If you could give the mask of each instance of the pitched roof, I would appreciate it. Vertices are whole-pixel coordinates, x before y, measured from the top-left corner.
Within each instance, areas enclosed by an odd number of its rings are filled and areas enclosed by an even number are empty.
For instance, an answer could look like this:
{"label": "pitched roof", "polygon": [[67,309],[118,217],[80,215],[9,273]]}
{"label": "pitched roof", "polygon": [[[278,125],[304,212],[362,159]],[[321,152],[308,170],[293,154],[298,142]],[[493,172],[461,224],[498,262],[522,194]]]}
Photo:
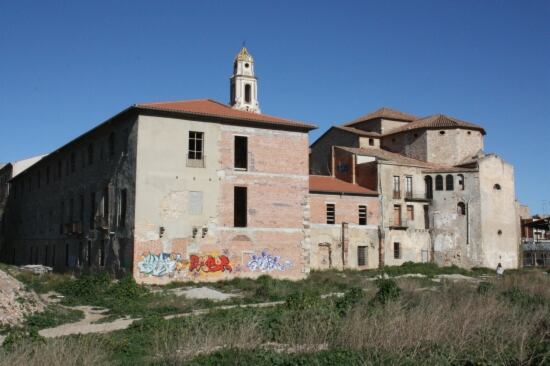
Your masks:
{"label": "pitched roof", "polygon": [[341,126],[332,126],[338,129],[346,131],[360,136],[369,137],[373,137],[380,138],[382,135],[380,133],[371,131],[366,131],[359,129],[351,127]]}
{"label": "pitched roof", "polygon": [[377,192],[358,185],[341,180],[331,176],[309,175],[309,191],[312,192],[338,193],[342,193],[362,195],[378,195]]}
{"label": "pitched roof", "polygon": [[436,115],[425,117],[414,121],[408,124],[394,129],[389,131],[384,135],[390,135],[406,131],[417,129],[428,129],[451,128],[466,128],[471,129],[478,130],[485,134],[485,130],[480,126],[451,117],[441,114],[436,114]]}
{"label": "pitched roof", "polygon": [[348,123],[344,124],[344,126],[352,126],[359,123],[375,119],[382,118],[410,122],[418,118],[413,115],[395,110],[387,107],[382,107],[375,111],[362,116]]}
{"label": "pitched roof", "polygon": [[473,169],[450,166],[427,162],[405,156],[404,155],[377,148],[361,148],[339,147],[338,148],[352,153],[358,155],[370,156],[375,157],[381,160],[390,161],[402,165],[418,167],[422,168],[428,172],[447,172],[470,171]]}
{"label": "pitched roof", "polygon": [[310,130],[317,128],[313,125],[269,115],[256,113],[235,109],[225,104],[209,99],[200,99],[196,100],[187,100],[137,104],[133,107],[141,109],[180,113],[197,116],[227,119],[235,121],[256,123],[265,124],[282,127],[292,127],[301,129]]}

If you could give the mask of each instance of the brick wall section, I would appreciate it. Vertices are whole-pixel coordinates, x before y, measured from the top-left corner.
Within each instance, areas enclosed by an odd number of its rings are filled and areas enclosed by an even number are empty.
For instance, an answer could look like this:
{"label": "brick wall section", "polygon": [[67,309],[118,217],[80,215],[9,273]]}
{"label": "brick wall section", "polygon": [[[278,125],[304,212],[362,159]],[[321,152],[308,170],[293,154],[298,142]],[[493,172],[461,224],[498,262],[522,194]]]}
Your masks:
{"label": "brick wall section", "polygon": [[356,183],[359,185],[375,191],[379,190],[378,189],[378,168],[377,170],[378,164],[375,162],[371,162],[369,163],[365,163],[356,165],[355,169],[357,170],[355,174],[356,178]]}
{"label": "brick wall section", "polygon": [[364,196],[345,196],[326,194],[313,194],[309,197],[311,213],[311,224],[322,224],[326,223],[326,203],[335,203],[336,225],[340,225],[343,221],[352,224],[358,224],[359,213],[358,209],[359,205],[367,205],[367,223],[370,225],[378,225],[380,216],[379,211],[379,201],[378,197]]}
{"label": "brick wall section", "polygon": [[347,182],[353,183],[354,155],[346,151],[336,148],[334,150],[334,176],[339,179],[343,180]]}

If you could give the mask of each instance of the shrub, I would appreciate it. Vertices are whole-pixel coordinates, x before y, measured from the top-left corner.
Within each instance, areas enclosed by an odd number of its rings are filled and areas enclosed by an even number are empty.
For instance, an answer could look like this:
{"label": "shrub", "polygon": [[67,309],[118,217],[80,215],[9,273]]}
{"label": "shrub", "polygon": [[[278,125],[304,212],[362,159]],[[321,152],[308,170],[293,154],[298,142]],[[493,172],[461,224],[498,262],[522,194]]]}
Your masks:
{"label": "shrub", "polygon": [[489,282],[487,282],[483,281],[485,282],[480,282],[477,289],[477,292],[482,295],[486,295],[490,291],[495,288],[495,285]]}
{"label": "shrub", "polygon": [[339,298],[335,303],[336,310],[341,317],[347,314],[351,308],[352,308],[357,304],[361,302],[364,298],[364,292],[361,288],[355,287],[346,292],[343,297]]}
{"label": "shrub", "polygon": [[375,296],[372,300],[373,304],[374,303],[386,304],[388,302],[396,300],[400,296],[401,290],[393,279],[381,279],[376,281],[377,287],[378,285],[378,290]]}

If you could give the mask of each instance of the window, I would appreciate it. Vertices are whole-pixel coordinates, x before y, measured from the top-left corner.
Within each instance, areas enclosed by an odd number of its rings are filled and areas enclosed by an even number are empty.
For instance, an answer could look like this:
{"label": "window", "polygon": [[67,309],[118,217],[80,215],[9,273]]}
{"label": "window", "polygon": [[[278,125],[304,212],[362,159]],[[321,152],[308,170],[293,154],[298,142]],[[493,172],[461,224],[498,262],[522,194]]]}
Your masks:
{"label": "window", "polygon": [[95,197],[95,192],[91,192],[90,195],[90,212],[89,223],[90,229],[94,229],[95,225],[95,216],[96,212]]}
{"label": "window", "polygon": [[108,152],[110,157],[113,157],[115,154],[115,136],[114,132],[111,132],[109,136],[108,143]]}
{"label": "window", "polygon": [[77,267],[81,267],[83,265],[84,261],[84,243],[83,241],[79,241],[78,244],[78,248],[77,263]]}
{"label": "window", "polygon": [[414,220],[414,206],[412,205],[407,205],[407,220],[411,221]]}
{"label": "window", "polygon": [[464,176],[462,174],[458,174],[457,176],[458,180],[458,185],[460,190],[464,190],[465,186],[464,181]]}
{"label": "window", "polygon": [[234,136],[234,168],[239,169],[247,170],[248,156],[248,138],[245,136]]}
{"label": "window", "polygon": [[126,222],[127,202],[127,190],[125,189],[121,189],[120,192],[118,210],[119,208],[118,215],[118,225],[121,227],[125,227]]}
{"label": "window", "polygon": [[464,203],[463,202],[459,202],[457,205],[457,213],[460,215],[465,215],[466,213],[466,207]]}
{"label": "window", "polygon": [[423,206],[424,214],[424,219],[425,229],[429,229],[429,206],[425,205]]}
{"label": "window", "polygon": [[394,247],[394,259],[400,259],[401,257],[401,251],[400,244],[399,242],[395,242],[393,243]]}
{"label": "window", "polygon": [[88,146],[88,165],[92,165],[94,160],[94,147],[92,143],[91,142]]}
{"label": "window", "polygon": [[105,267],[105,260],[106,252],[105,254],[106,243],[107,239],[103,239],[105,240],[101,240],[100,244],[99,253],[99,266],[103,267],[104,265]]}
{"label": "window", "polygon": [[81,225],[84,221],[84,204],[85,204],[84,200],[84,196],[82,193],[79,197],[79,221]]}
{"label": "window", "polygon": [[493,186],[494,190],[501,190],[501,188],[500,184],[496,184]]}
{"label": "window", "polygon": [[443,177],[441,175],[437,175],[435,181],[435,190],[438,191],[442,191],[443,189]]}
{"label": "window", "polygon": [[59,180],[62,176],[62,160],[58,160],[57,165],[57,176]]}
{"label": "window", "polygon": [[59,220],[59,233],[62,234],[63,234],[63,227],[64,221],[63,223],[64,218],[64,214],[65,208],[64,203],[62,200],[60,205]]}
{"label": "window", "polygon": [[358,246],[357,249],[357,265],[359,266],[363,266],[367,265],[367,246]]}
{"label": "window", "polygon": [[423,179],[425,180],[426,198],[429,199],[433,198],[433,181],[431,176],[427,176]]}
{"label": "window", "polygon": [[70,198],[69,203],[69,222],[71,222],[72,224],[74,217],[74,198]]}
{"label": "window", "polygon": [[454,189],[454,177],[450,174],[446,176],[446,190],[449,191],[453,191]]}
{"label": "window", "polygon": [[201,191],[190,191],[189,194],[189,198],[188,203],[189,207],[188,210],[190,215],[198,215],[202,214],[203,204],[203,192]]}
{"label": "window", "polygon": [[74,173],[76,169],[76,156],[75,152],[72,152],[70,156],[70,165],[71,173]]}
{"label": "window", "polygon": [[46,185],[48,185],[50,181],[50,166],[47,166],[46,169]]}
{"label": "window", "polygon": [[439,134],[441,135],[445,135],[445,131],[440,131]]}
{"label": "window", "polygon": [[247,227],[247,187],[234,187],[234,227]]}
{"label": "window", "polygon": [[246,103],[250,103],[251,101],[251,85],[249,84],[245,84],[245,101]]}
{"label": "window", "polygon": [[88,266],[91,266],[92,250],[92,241],[88,239],[87,244],[86,257],[86,261]]}
{"label": "window", "polygon": [[204,134],[203,132],[189,131],[188,160],[196,160],[203,161],[203,146]]}
{"label": "window", "polygon": [[106,221],[109,217],[109,203],[110,205],[109,198],[109,188],[110,187],[106,186],[103,191],[103,216]]}
{"label": "window", "polygon": [[360,205],[359,208],[359,222],[358,220],[359,225],[367,225],[367,206],[363,205]]}
{"label": "window", "polygon": [[412,176],[407,176],[405,177],[406,189],[406,197],[412,198],[413,194],[413,185]]}
{"label": "window", "polygon": [[393,198],[395,199],[399,199],[400,197],[400,177],[398,176],[393,176]]}
{"label": "window", "polygon": [[394,205],[393,226],[401,226],[402,222],[401,215],[401,206],[399,205]]}
{"label": "window", "polygon": [[65,248],[65,266],[68,267],[69,265],[69,243],[66,243]]}
{"label": "window", "polygon": [[369,138],[369,146],[374,146],[374,139],[373,138]]}
{"label": "window", "polygon": [[326,204],[326,223],[329,224],[335,224],[335,204]]}

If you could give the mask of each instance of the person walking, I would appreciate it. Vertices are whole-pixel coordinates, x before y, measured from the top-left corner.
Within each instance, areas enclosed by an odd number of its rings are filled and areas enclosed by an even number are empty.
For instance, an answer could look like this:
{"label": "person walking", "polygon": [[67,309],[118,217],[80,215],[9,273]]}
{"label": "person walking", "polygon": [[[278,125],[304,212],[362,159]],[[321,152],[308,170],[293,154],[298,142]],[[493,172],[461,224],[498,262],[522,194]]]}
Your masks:
{"label": "person walking", "polygon": [[503,267],[502,267],[501,263],[498,263],[496,270],[496,273],[498,278],[503,277],[504,271]]}

